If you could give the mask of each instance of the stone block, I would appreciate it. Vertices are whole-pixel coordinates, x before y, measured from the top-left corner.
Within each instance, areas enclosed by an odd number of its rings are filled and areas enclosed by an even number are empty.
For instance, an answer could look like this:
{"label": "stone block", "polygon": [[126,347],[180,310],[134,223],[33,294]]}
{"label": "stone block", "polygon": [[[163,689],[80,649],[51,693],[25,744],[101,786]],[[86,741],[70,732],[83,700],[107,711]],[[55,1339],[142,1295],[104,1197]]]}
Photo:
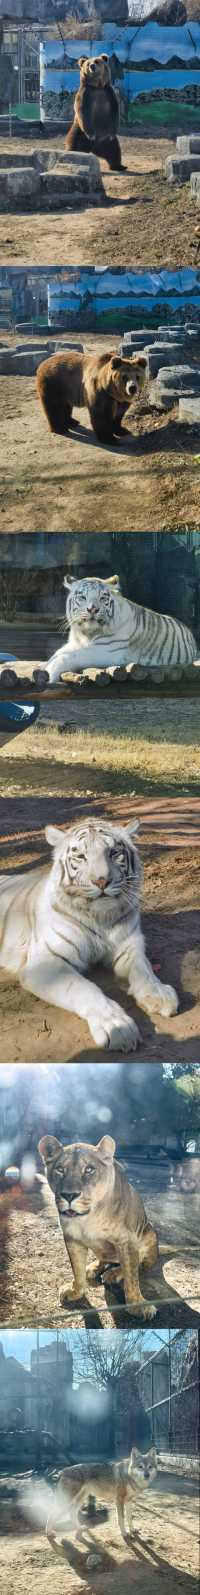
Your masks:
{"label": "stone block", "polygon": [[189,181],[192,173],[195,172],[200,172],[200,155],[194,155],[190,155],[182,158],[168,156],[165,165],[165,174],[168,182],[172,184],[175,183],[183,184]]}
{"label": "stone block", "polygon": [[193,427],[200,429],[200,393],[199,397],[195,396],[191,397],[183,397],[179,398],[178,417],[179,421],[187,423]]}
{"label": "stone block", "polygon": [[200,206],[200,173],[194,172],[193,170],[190,180],[190,193],[191,197],[195,202],[197,206]]}
{"label": "stone block", "polygon": [[36,199],[36,194],[39,194],[38,183],[38,173],[30,163],[26,168],[21,163],[20,167],[7,168],[6,166],[0,169],[0,211],[18,210],[21,205],[33,204]]}

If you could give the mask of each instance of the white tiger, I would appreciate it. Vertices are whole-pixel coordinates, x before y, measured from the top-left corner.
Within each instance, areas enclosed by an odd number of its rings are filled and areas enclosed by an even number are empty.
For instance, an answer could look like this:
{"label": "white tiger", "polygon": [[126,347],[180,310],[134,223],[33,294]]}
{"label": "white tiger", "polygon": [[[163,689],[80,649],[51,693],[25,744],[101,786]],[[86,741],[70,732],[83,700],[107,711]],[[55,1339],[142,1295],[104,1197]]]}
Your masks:
{"label": "white tiger", "polygon": [[14,877],[2,876],[0,883],[0,965],[19,977],[22,987],[39,997],[81,1017],[87,1021],[96,1046],[129,1051],[135,1049],[140,1038],[136,1024],[117,1003],[104,995],[100,989],[85,976],[88,967],[100,961],[112,967],[118,980],[126,983],[129,992],[149,1015],[160,1013],[165,1017],[177,1012],[177,995],[171,986],[161,984],[146,957],[139,912],[139,890],[141,878],[141,866],[135,841],[136,821],[126,828],[103,821],[90,819],[63,832],[53,826],[48,826],[45,835],[53,851],[53,864]]}
{"label": "white tiger", "polygon": [[67,590],[66,619],[70,632],[68,640],[50,659],[47,665],[50,683],[56,682],[63,671],[78,671],[95,667],[101,668],[139,663],[145,665],[164,665],[170,667],[190,664],[197,656],[197,648],[193,634],[185,625],[166,615],[162,615],[124,598],[117,575],[105,581],[98,578],[86,578],[78,581],[65,577],[64,584]]}

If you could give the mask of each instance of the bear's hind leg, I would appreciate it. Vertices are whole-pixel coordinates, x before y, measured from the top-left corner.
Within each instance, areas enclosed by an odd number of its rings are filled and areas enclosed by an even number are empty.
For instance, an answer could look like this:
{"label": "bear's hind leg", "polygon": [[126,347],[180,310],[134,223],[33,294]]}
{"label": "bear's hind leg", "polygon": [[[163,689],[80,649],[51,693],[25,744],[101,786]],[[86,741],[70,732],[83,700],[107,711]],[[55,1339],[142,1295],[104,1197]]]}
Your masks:
{"label": "bear's hind leg", "polygon": [[74,120],[66,135],[65,140],[65,148],[74,151],[78,150],[87,152],[90,148],[90,144],[89,140],[80,125],[75,115]]}
{"label": "bear's hind leg", "polygon": [[46,385],[46,391],[39,393],[43,404],[51,432],[55,434],[66,436],[69,429],[72,413],[72,409],[67,403],[62,390],[60,390],[58,382],[54,379],[48,382],[48,388]]}
{"label": "bear's hind leg", "polygon": [[96,393],[94,400],[88,406],[91,420],[94,431],[99,442],[108,444],[114,441],[114,426],[112,410],[112,402],[109,395],[104,391]]}
{"label": "bear's hind leg", "polygon": [[120,144],[117,136],[110,138],[105,138],[97,145],[96,143],[96,153],[106,160],[110,170],[117,171],[124,171],[127,169],[122,165]]}

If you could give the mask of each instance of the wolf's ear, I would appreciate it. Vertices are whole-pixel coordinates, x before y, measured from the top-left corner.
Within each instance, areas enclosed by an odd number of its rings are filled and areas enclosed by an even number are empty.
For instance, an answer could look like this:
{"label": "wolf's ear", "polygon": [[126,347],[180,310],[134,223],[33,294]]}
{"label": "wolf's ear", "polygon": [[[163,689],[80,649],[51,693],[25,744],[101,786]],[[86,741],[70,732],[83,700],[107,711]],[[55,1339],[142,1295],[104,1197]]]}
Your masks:
{"label": "wolf's ear", "polygon": [[105,1135],[99,1142],[97,1147],[97,1151],[101,1154],[103,1159],[107,1162],[113,1161],[114,1156],[116,1147],[116,1143],[112,1137]]}
{"label": "wolf's ear", "polygon": [[62,833],[56,826],[50,825],[45,826],[45,833],[46,839],[50,847],[54,848],[60,846],[62,839]]}
{"label": "wolf's ear", "polygon": [[44,1163],[47,1164],[54,1158],[56,1153],[61,1150],[61,1144],[58,1139],[51,1135],[47,1135],[42,1137],[38,1145],[38,1150],[41,1156]]}

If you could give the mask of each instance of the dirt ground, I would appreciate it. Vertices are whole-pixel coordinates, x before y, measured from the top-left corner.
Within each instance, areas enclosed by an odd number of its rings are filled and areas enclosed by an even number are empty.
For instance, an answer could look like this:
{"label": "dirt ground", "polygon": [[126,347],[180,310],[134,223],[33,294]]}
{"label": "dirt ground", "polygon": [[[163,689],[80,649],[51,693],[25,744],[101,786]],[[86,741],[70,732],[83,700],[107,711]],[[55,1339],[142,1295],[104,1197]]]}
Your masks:
{"label": "dirt ground", "polygon": [[[143,1012],[136,1011],[142,1038],[138,1056],[143,1061],[182,1060],[195,1063],[199,1055],[200,1021],[199,906],[200,838],[200,807],[198,798],[187,799],[155,800],[134,797],[134,812],[140,819],[140,848],[144,866],[144,884],[142,898],[142,919],[148,954],[161,979],[177,986],[180,1006],[177,1015],[165,1021],[157,1016],[155,1027]],[[2,972],[0,979],[1,1045],[3,1062],[62,1062],[71,1059],[94,1060],[94,1048],[87,1025],[75,1017],[42,1002],[21,990],[18,984]],[[0,825],[1,839],[0,862],[2,870],[22,867],[48,857],[43,828],[49,822],[63,825],[91,812],[91,794],[86,791],[85,796],[53,797],[47,795],[2,799],[0,803]],[[133,815],[133,799],[129,797],[114,798],[106,794],[100,798],[92,798],[92,813],[126,821]],[[94,973],[98,984],[135,1016],[135,1005],[104,970],[99,969]],[[107,1054],[96,1050],[97,1061]]]}
{"label": "dirt ground", "polygon": [[[87,790],[96,798],[107,791],[120,797],[124,792],[133,796],[141,791],[142,796],[200,794],[199,702],[191,699],[160,700],[120,700],[120,692],[113,703],[107,696],[101,702],[70,699],[41,700],[39,718],[33,728],[16,735],[0,731],[0,797],[41,794],[74,795]],[[17,651],[12,643],[10,651]]]}
{"label": "dirt ground", "polygon": [[[157,136],[153,138],[123,137],[121,141],[123,162],[127,167],[127,174],[110,174],[105,162],[101,163],[106,202],[101,206],[74,213],[61,211],[49,214],[0,214],[0,265],[43,265],[47,262],[52,265],[83,265],[88,264],[136,266],[172,267],[199,264],[199,239],[195,232],[200,213],[191,204],[189,184],[170,188],[164,175],[165,162],[169,154],[174,155],[175,141]],[[34,148],[47,151],[46,139],[31,145],[30,139],[1,139],[1,153],[30,154]],[[48,150],[54,149],[64,151],[64,134],[48,142]]]}
{"label": "dirt ground", "polygon": [[[51,434],[36,394],[35,378],[2,377],[0,396],[0,424],[2,463],[0,478],[0,532],[62,532],[141,531],[192,529],[200,523],[200,461],[198,436],[192,428],[178,423],[177,405],[168,414],[148,409],[148,399],[139,403],[137,415],[132,409],[128,424],[132,435],[107,447],[99,444],[91,428],[89,412],[80,409],[78,427],[65,438]],[[98,345],[99,351],[118,346],[119,339],[87,337],[85,347],[91,350]]]}
{"label": "dirt ground", "polygon": [[[122,1586],[125,1595],[132,1595],[133,1586],[135,1595],[155,1595],[155,1579],[172,1595],[193,1595],[199,1575],[198,1550],[198,1490],[168,1478],[159,1480],[144,1507],[142,1503],[134,1513],[131,1541],[122,1539],[112,1514],[110,1521],[95,1529],[93,1541],[86,1528],[81,1548],[73,1535],[68,1541],[65,1536],[62,1550],[53,1551],[42,1533],[0,1537],[0,1567],[2,1574],[2,1588],[6,1587],[7,1595],[35,1595],[59,1595],[66,1588],[69,1595],[85,1590],[86,1595],[103,1594],[106,1580],[106,1595],[121,1595]],[[95,1551],[101,1558],[101,1564],[93,1569],[88,1568],[88,1555]]]}
{"label": "dirt ground", "polygon": [[[1,1322],[7,1327],[42,1325],[55,1329],[62,1323],[63,1327],[73,1328],[85,1325],[94,1328],[112,1327],[129,1328],[140,1323],[137,1313],[131,1314],[125,1307],[123,1290],[104,1282],[94,1283],[90,1280],[85,1298],[80,1304],[74,1305],[69,1300],[61,1309],[58,1289],[71,1287],[72,1277],[68,1255],[65,1249],[53,1197],[46,1181],[38,1181],[36,1176],[33,1189],[26,1193],[20,1185],[14,1194],[0,1198],[1,1304]],[[153,1184],[154,1176],[146,1167],[145,1178],[145,1206],[149,1219],[155,1227],[161,1245],[169,1244],[169,1259],[160,1254],[158,1265],[148,1272],[140,1269],[140,1281],[145,1297],[157,1306],[155,1325],[183,1327],[199,1323],[200,1303],[200,1273],[198,1243],[198,1198],[188,1195],[184,1197],[169,1187],[164,1194],[154,1193]]]}

